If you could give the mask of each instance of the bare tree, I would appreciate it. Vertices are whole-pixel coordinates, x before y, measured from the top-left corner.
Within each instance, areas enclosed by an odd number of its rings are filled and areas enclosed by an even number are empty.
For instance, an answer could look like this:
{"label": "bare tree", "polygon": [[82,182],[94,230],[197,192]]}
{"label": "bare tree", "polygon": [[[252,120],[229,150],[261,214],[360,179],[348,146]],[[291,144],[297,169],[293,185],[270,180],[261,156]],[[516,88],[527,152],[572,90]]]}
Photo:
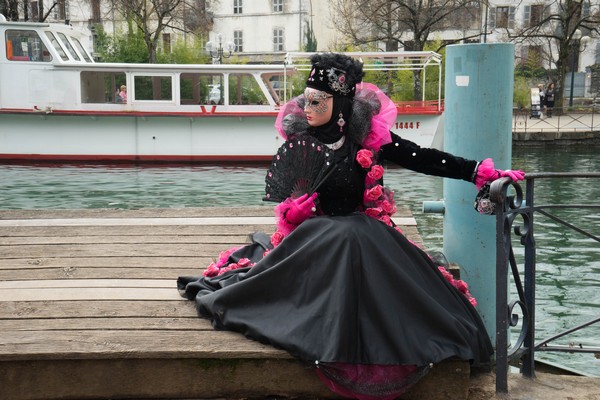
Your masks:
{"label": "bare tree", "polygon": [[212,25],[212,18],[206,0],[113,0],[113,9],[122,15],[124,19],[131,23],[128,29],[137,29],[142,33],[148,49],[148,63],[156,63],[157,48],[160,38],[167,28],[175,31],[195,33],[211,31]]}
{"label": "bare tree", "polygon": [[558,88],[555,95],[555,108],[562,109],[564,104],[563,93],[563,84],[570,63],[570,68],[576,67],[576,62],[584,44],[580,41],[582,36],[599,36],[600,18],[600,11],[597,7],[593,9],[591,0],[554,0],[536,11],[532,8],[529,9],[529,19],[524,21],[523,26],[519,27],[506,26],[505,32],[508,40],[540,48],[549,65],[553,62],[556,66],[556,76],[552,78],[555,82]]}
{"label": "bare tree", "polygon": [[[439,31],[451,31],[455,34],[452,39],[445,40],[441,46],[480,37],[480,12],[479,3],[468,0],[334,0],[332,6],[334,10],[334,22],[339,31],[349,39],[351,47],[360,46],[367,46],[371,48],[378,48],[382,43],[387,51],[396,51],[402,46],[405,50],[422,51],[432,32]],[[413,74],[414,92],[414,99],[420,99],[422,94],[420,71],[415,70]]]}

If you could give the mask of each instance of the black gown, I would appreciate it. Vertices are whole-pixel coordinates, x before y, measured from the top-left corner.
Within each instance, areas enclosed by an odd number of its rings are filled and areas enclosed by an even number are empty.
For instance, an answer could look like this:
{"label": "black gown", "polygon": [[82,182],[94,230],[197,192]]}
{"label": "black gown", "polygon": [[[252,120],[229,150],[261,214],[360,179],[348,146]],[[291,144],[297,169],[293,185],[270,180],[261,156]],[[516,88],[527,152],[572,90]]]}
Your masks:
{"label": "black gown", "polygon": [[[250,268],[241,268],[213,277],[179,277],[178,287],[182,295],[196,302],[200,316],[211,319],[214,328],[237,331],[252,339],[286,350],[295,357],[315,365],[338,385],[350,390],[350,395],[360,398],[391,398],[403,392],[433,364],[449,359],[471,360],[474,366],[488,362],[493,351],[488,335],[478,314],[467,298],[448,282],[430,256],[411,242],[395,228],[355,210],[364,187],[355,188],[358,182],[364,182],[365,173],[354,160],[357,149],[351,143],[336,152],[338,171],[319,192],[320,206],[325,214],[306,220],[263,258],[263,251],[272,247],[264,238],[232,254],[232,258],[248,257],[257,263]],[[394,135],[393,142],[383,147],[381,153],[385,158],[422,172],[471,180],[476,163],[432,149],[423,149]],[[335,370],[339,365],[383,368],[387,366],[414,367],[398,386],[393,382],[396,371],[390,372],[382,385],[375,382],[361,382],[369,377],[345,379],[344,371],[336,375]]]}

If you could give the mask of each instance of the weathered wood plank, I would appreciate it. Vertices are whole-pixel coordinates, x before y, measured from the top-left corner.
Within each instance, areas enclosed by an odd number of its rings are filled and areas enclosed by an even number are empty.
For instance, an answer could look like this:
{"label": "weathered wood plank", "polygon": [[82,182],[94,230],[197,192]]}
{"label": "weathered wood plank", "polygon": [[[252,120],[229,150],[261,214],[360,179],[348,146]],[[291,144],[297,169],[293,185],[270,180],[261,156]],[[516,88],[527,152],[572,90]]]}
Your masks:
{"label": "weathered wood plank", "polygon": [[2,253],[0,257],[7,259],[12,258],[16,258],[29,257],[33,254],[43,255],[45,257],[66,257],[64,258],[83,257],[147,257],[151,256],[162,257],[201,256],[216,256],[222,251],[231,246],[240,246],[247,242],[233,242],[226,246],[222,244],[182,243],[172,243],[134,244],[123,244],[115,243],[93,244],[51,245],[9,246],[2,246]]}
{"label": "weathered wood plank", "polygon": [[45,280],[11,281],[0,281],[0,290],[7,289],[24,289],[26,290],[44,288],[135,288],[173,288],[174,280],[144,279],[145,280],[122,279],[74,279],[72,280]]}
{"label": "weathered wood plank", "polygon": [[[0,269],[34,269],[50,267],[58,267],[67,268],[71,267],[92,268],[119,268],[122,266],[129,268],[149,268],[166,267],[190,267],[203,266],[205,262],[212,259],[219,254],[214,254],[209,257],[200,255],[171,257],[135,257],[125,256],[103,257],[89,257],[65,258],[58,256],[53,258],[47,257],[32,258],[28,257],[13,259],[4,259],[0,258]],[[163,262],[168,260],[168,265]]]}
{"label": "weathered wood plank", "polygon": [[[194,315],[189,315],[185,317],[150,318],[145,316],[120,318],[109,317],[89,318],[54,318],[45,320],[43,319],[23,319],[2,321],[0,329],[0,334],[4,331],[59,331],[112,330],[124,330],[128,331],[137,330],[141,331],[160,330],[186,331],[191,335],[196,331],[213,331],[210,321],[198,317]],[[83,305],[88,306],[87,302]]]}
{"label": "weathered wood plank", "polygon": [[186,268],[179,268],[173,266],[161,259],[158,267],[148,268],[140,267],[136,268],[120,267],[96,267],[82,268],[78,267],[21,269],[4,269],[0,268],[0,280],[17,280],[21,281],[28,280],[51,279],[132,279],[170,279],[174,280],[177,276],[200,276],[204,269],[203,267],[209,264],[213,260],[208,260],[200,266],[194,266]]}
{"label": "weathered wood plank", "polygon": [[[188,359],[112,359],[90,360],[41,360],[0,362],[0,398],[14,400],[87,399],[206,399],[289,398],[309,400],[329,398],[338,398],[318,378],[314,370],[294,359],[244,359],[226,360],[205,358],[196,360]],[[422,399],[435,397],[425,395]]]}
{"label": "weathered wood plank", "polygon": [[113,226],[109,227],[103,226],[99,227],[91,226],[70,226],[66,227],[56,226],[51,226],[43,227],[37,226],[27,227],[23,226],[11,227],[0,227],[0,237],[13,237],[50,236],[63,235],[68,236],[105,236],[108,231],[117,236],[130,236],[176,235],[247,235],[253,232],[275,232],[274,225],[259,225],[237,226],[233,225],[223,226],[219,225],[215,226],[207,226],[189,225],[187,226]]}
{"label": "weathered wood plank", "polygon": [[0,302],[0,327],[2,327],[4,320],[13,319],[29,320],[34,319],[73,318],[93,318],[112,317],[116,319],[129,317],[166,318],[172,317],[176,318],[193,317],[197,318],[194,302],[190,301],[177,302],[173,301],[166,302],[154,299],[150,300],[139,300],[135,301],[115,300],[96,301],[87,303],[87,307],[82,307],[82,301],[40,302],[24,302],[18,301]]}
{"label": "weathered wood plank", "polygon": [[37,359],[42,360],[76,359],[147,358],[159,359],[170,358],[193,358],[197,359],[210,358],[232,359],[237,358],[261,358],[288,359],[292,357],[286,352],[245,338],[241,334],[228,331],[204,331],[200,330],[191,332],[168,330],[124,330],[102,329],[100,330],[56,331],[49,330],[41,331],[1,330],[2,338],[0,345],[0,361]]}
{"label": "weathered wood plank", "polygon": [[156,235],[152,236],[144,235],[131,235],[127,236],[113,235],[109,236],[103,235],[90,236],[86,235],[82,235],[72,236],[68,235],[56,236],[38,236],[0,237],[0,249],[3,246],[26,246],[42,244],[46,245],[67,244],[104,244],[108,243],[129,244],[133,243],[137,244],[176,243],[215,243],[227,245],[232,242],[246,242],[248,234],[226,235],[186,235],[174,234],[172,235]]}
{"label": "weathered wood plank", "polygon": [[55,288],[34,288],[22,289],[6,288],[0,289],[0,302],[7,301],[40,301],[44,302],[51,301],[78,300],[84,301],[89,300],[146,300],[181,301],[182,299],[175,288],[174,282],[172,288],[118,287],[99,287]]}

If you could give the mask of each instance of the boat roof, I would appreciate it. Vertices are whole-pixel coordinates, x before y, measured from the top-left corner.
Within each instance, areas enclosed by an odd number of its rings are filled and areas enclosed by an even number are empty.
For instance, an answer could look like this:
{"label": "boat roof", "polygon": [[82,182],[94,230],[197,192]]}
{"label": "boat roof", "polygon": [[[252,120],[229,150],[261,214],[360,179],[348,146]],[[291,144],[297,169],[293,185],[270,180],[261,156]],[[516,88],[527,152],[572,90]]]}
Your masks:
{"label": "boat roof", "polygon": [[[431,66],[440,66],[442,62],[442,56],[436,52],[430,51],[411,51],[383,52],[344,52],[345,55],[358,59],[363,62],[363,70],[368,71],[389,70],[421,70]],[[299,70],[308,70],[312,67],[309,60],[311,56],[321,52],[291,52],[286,54],[284,63],[287,65],[292,66]]]}

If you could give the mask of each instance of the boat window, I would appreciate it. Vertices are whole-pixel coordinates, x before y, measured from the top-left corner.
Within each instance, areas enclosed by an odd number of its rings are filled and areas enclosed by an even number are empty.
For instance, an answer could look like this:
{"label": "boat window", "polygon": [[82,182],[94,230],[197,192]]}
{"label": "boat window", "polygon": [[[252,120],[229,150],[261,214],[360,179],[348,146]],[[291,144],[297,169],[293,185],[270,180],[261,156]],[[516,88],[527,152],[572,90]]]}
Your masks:
{"label": "boat window", "polygon": [[125,103],[119,94],[121,85],[126,85],[126,77],[124,72],[120,71],[110,71],[106,72],[100,71],[82,71],[80,79],[82,103]]}
{"label": "boat window", "polygon": [[68,61],[69,58],[65,52],[52,32],[46,31],[46,34],[52,45],[63,61]]}
{"label": "boat window", "polygon": [[195,104],[210,105],[223,104],[223,94],[222,90],[224,78],[223,74],[193,73],[182,73],[180,76],[180,82],[181,104]]}
{"label": "boat window", "polygon": [[88,62],[92,63],[93,61],[88,53],[82,45],[79,40],[75,38],[71,38],[80,54],[84,57],[85,61]]}
{"label": "boat window", "polygon": [[81,59],[67,38],[63,33],[58,33],[58,35],[63,44],[69,52],[74,60],[79,61],[81,61]]}
{"label": "boat window", "polygon": [[30,30],[8,30],[5,32],[6,54],[8,60],[17,61],[51,62],[52,56],[42,41],[37,32]]}
{"label": "boat window", "polygon": [[267,99],[254,77],[250,74],[229,74],[229,104],[234,105],[264,105],[269,104]]}
{"label": "boat window", "polygon": [[135,93],[134,98],[136,100],[166,101],[170,101],[173,99],[172,80],[172,76],[138,76],[134,76],[134,89]]}

